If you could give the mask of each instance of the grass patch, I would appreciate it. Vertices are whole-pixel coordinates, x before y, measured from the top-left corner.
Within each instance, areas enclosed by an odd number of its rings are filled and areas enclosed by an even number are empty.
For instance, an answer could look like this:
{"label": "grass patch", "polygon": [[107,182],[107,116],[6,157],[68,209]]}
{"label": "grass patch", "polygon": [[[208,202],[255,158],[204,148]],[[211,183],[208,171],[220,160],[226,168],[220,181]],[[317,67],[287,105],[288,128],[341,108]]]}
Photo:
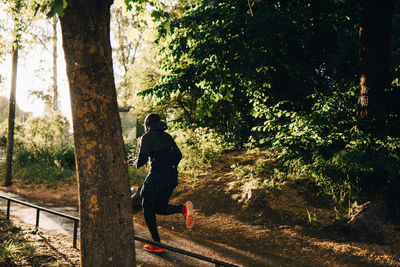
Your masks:
{"label": "grass patch", "polygon": [[231,194],[233,199],[238,199],[251,190],[261,190],[266,193],[270,192],[279,191],[281,184],[285,182],[288,178],[286,176],[282,178],[282,167],[276,159],[276,155],[274,153],[266,151],[261,151],[257,149],[247,151],[248,156],[244,155],[244,158],[249,157],[249,159],[242,162],[238,162],[231,165],[232,172],[236,175],[237,179],[228,185],[227,191],[231,191],[235,188],[236,193]]}
{"label": "grass patch", "polygon": [[14,226],[11,222],[1,215],[0,216],[0,266],[50,266],[52,262],[56,261],[55,257],[39,255],[36,251],[35,247],[27,242],[24,238],[23,234],[20,228]]}
{"label": "grass patch", "polygon": [[33,164],[32,165],[21,167],[23,168],[14,168],[13,175],[15,177],[19,177],[24,180],[26,184],[45,184],[49,187],[57,187],[57,184],[61,183],[65,183],[70,184],[76,180],[75,173],[74,171],[67,169],[46,166]]}

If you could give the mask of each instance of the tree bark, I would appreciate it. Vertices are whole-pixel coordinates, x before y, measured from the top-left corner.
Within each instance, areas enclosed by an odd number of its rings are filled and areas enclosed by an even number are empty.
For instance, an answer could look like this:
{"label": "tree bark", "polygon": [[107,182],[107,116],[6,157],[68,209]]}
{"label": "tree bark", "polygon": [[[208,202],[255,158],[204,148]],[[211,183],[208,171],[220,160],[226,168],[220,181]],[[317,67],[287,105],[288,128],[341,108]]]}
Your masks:
{"label": "tree bark", "polygon": [[361,21],[359,30],[360,50],[360,69],[361,73],[360,78],[360,94],[358,102],[360,109],[360,116],[373,118],[381,121],[384,117],[386,112],[384,94],[385,89],[389,88],[390,84],[390,78],[389,74],[390,64],[390,42],[392,23],[394,8],[394,0],[378,1],[380,0],[358,0]]}
{"label": "tree bark", "polygon": [[10,186],[12,183],[12,173],[13,155],[14,139],[15,117],[16,95],[16,81],[17,77],[18,55],[18,44],[14,43],[13,47],[12,58],[12,68],[11,87],[9,103],[8,126],[7,142],[6,151],[5,177],[4,182],[4,186]]}
{"label": "tree bark", "polygon": [[113,1],[107,0],[89,0],[85,1],[71,0],[61,20],[64,53],[67,65],[67,73],[69,80],[75,147],[75,153],[79,186],[79,193],[81,232],[81,266],[135,266],[134,234],[132,218],[132,207],[130,201],[130,187],[120,120],[118,110],[111,52],[110,36],[110,7]]}

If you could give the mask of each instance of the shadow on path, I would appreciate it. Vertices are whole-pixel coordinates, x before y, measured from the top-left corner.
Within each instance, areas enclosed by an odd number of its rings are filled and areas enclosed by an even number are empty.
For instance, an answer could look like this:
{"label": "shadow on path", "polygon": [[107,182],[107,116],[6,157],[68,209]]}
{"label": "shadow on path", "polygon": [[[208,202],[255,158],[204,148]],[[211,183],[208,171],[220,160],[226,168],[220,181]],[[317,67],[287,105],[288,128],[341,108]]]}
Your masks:
{"label": "shadow on path", "polygon": [[[284,259],[278,255],[274,255],[267,252],[263,256],[255,254],[251,252],[238,249],[228,245],[207,240],[202,240],[192,237],[189,231],[181,233],[173,231],[160,227],[160,232],[163,237],[163,242],[168,245],[237,265],[242,266],[276,266],[273,262],[287,262],[287,266],[299,266],[292,259]],[[172,251],[165,251],[162,253],[153,253],[143,250],[143,242],[135,241],[136,249],[137,266],[180,266],[184,267],[195,266],[215,266],[215,264],[196,259],[189,256],[182,255]],[[73,221],[65,218],[41,211],[39,226],[41,230],[49,230],[71,238],[73,234]],[[24,206],[17,203],[11,202],[10,215],[17,217],[25,223],[35,225],[36,221],[36,209]],[[48,203],[44,205],[36,203],[16,194],[3,191],[0,191],[0,194],[9,197],[50,209],[73,216],[78,216],[78,209],[75,207],[58,207]],[[148,238],[149,234],[147,228],[139,218],[134,221],[135,235]],[[0,211],[5,212],[7,208],[7,201],[0,198]],[[47,239],[46,243],[55,250],[57,250]],[[56,252],[62,254],[61,250]]]}

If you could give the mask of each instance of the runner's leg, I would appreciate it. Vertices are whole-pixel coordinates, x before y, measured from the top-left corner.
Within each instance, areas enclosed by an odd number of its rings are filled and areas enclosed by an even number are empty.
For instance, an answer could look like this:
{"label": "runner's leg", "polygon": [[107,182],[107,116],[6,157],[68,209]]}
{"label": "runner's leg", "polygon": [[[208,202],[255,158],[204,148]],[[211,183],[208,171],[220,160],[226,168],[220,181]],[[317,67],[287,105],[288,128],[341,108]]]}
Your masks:
{"label": "runner's leg", "polygon": [[157,200],[155,204],[155,213],[157,214],[164,215],[168,215],[172,214],[181,213],[183,206],[184,205],[174,205],[168,204],[170,196],[171,196],[175,186],[167,185],[162,185],[158,187],[158,196]]}
{"label": "runner's leg", "polygon": [[160,242],[160,239],[159,234],[157,229],[155,211],[155,206],[157,201],[158,195],[158,188],[154,186],[147,186],[145,185],[142,191],[143,202],[142,203],[143,208],[144,212],[144,216],[146,224],[154,241]]}

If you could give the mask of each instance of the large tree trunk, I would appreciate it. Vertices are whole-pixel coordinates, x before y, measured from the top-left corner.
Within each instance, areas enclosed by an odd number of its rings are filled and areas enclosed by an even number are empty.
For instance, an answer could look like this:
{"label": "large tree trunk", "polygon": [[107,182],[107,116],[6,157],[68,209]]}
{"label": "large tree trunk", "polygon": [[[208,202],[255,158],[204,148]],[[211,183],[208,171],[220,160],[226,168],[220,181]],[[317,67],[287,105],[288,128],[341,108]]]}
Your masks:
{"label": "large tree trunk", "polygon": [[6,158],[5,173],[4,186],[10,186],[12,183],[12,171],[13,153],[14,139],[15,117],[16,93],[17,65],[18,67],[18,44],[14,43],[12,55],[12,68],[11,87],[9,103],[8,126],[7,144],[6,151]]}
{"label": "large tree trunk", "polygon": [[385,107],[384,90],[390,86],[390,78],[389,74],[390,64],[390,42],[392,23],[394,8],[394,0],[387,0],[383,1],[375,0],[358,0],[361,21],[359,30],[360,48],[360,71],[361,69],[360,85],[361,89],[359,98],[360,114],[363,117],[370,117],[382,121],[385,115]]}
{"label": "large tree trunk", "polygon": [[132,208],[130,204],[130,187],[116,95],[111,52],[110,37],[110,7],[113,1],[107,0],[89,0],[85,1],[71,0],[61,20],[64,49],[70,88],[75,148],[75,153],[79,186],[80,217],[81,227],[81,260],[82,266],[135,266],[134,235],[132,217]]}

